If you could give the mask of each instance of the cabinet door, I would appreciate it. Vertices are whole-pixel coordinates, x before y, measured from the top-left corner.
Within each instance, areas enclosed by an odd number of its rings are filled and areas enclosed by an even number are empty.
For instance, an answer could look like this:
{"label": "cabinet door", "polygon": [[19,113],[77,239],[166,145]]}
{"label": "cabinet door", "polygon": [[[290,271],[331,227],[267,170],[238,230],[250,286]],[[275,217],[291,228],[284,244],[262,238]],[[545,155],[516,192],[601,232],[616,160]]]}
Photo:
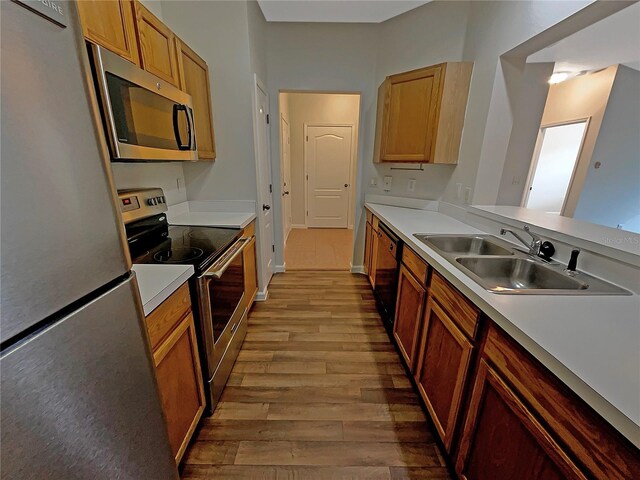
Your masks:
{"label": "cabinet door", "polygon": [[583,475],[554,440],[509,387],[483,359],[480,363],[456,462],[456,470],[460,477],[469,480],[493,480],[510,479],[529,480],[543,479],[547,480],[584,479]]}
{"label": "cabinet door", "polygon": [[364,261],[364,265],[365,273],[369,273],[371,265],[371,259],[372,237],[372,228],[370,223],[366,222],[365,240]]}
{"label": "cabinet door", "polygon": [[140,47],[141,57],[141,65],[143,69],[176,86],[179,87],[179,80],[178,65],[175,41],[175,36],[172,31],[139,2],[135,2],[136,16]]}
{"label": "cabinet door", "polygon": [[370,256],[368,274],[369,280],[372,287],[375,287],[375,281],[377,265],[378,246],[379,240],[379,233],[377,229],[372,226],[371,230],[370,241],[371,248],[370,249]]}
{"label": "cabinet door", "polygon": [[247,308],[251,308],[257,292],[258,291],[257,278],[256,253],[256,240],[254,235],[249,242],[245,246],[243,252],[244,276],[245,290],[244,294],[245,294]]}
{"label": "cabinet door", "polygon": [[429,296],[424,317],[424,324],[416,378],[419,391],[423,399],[447,450],[450,451],[451,446],[470,363],[473,346],[460,330],[434,300],[433,297]]}
{"label": "cabinet door", "polygon": [[419,331],[422,321],[422,317],[424,306],[424,301],[426,293],[424,288],[414,277],[405,265],[401,265],[399,274],[397,299],[395,319],[393,332],[403,357],[410,370],[414,373]]}
{"label": "cabinet door", "polygon": [[439,104],[439,94],[442,70],[442,65],[435,66],[389,77],[389,83],[384,108],[380,159],[384,161],[407,162],[418,162],[427,163],[432,161],[431,153],[437,129],[437,116]]}
{"label": "cabinet door", "polygon": [[179,462],[205,408],[205,400],[193,316],[190,312],[153,354],[161,400],[166,419],[171,448],[177,462]]}
{"label": "cabinet door", "polygon": [[180,88],[192,97],[198,153],[198,159],[214,160],[216,156],[215,145],[215,140],[212,117],[212,101],[208,67],[205,61],[185,44],[176,37],[176,42],[180,80]]}
{"label": "cabinet door", "polygon": [[138,65],[140,64],[134,21],[134,12],[131,0],[83,0],[77,2],[80,17],[84,36],[88,40],[105,48]]}

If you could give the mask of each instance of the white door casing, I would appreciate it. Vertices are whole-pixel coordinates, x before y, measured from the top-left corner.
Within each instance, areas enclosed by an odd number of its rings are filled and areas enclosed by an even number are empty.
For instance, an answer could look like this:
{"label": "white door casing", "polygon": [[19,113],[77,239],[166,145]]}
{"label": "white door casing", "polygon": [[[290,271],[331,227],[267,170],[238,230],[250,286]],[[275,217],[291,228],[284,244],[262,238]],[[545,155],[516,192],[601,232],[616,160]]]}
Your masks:
{"label": "white door casing", "polygon": [[307,227],[348,228],[348,222],[350,195],[353,126],[325,126],[305,125],[305,147],[307,222]]}
{"label": "white door casing", "polygon": [[259,296],[266,296],[266,290],[275,269],[273,206],[269,138],[269,101],[266,87],[255,74],[254,77],[254,145],[256,160],[257,184],[258,193],[257,197],[258,241],[259,248],[258,255],[258,264]]}
{"label": "white door casing", "polygon": [[285,246],[289,234],[291,230],[292,221],[291,206],[291,174],[290,151],[290,128],[288,122],[281,115],[281,172],[282,194],[283,239]]}

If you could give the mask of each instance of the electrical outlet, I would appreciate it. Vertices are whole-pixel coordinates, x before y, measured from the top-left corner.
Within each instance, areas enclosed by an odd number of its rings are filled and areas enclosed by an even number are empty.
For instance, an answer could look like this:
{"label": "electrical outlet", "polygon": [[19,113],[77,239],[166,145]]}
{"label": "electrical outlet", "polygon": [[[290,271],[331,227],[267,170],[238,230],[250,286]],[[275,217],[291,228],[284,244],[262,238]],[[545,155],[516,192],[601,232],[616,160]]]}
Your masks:
{"label": "electrical outlet", "polygon": [[462,198],[462,188],[463,184],[461,183],[456,183],[457,193],[456,195],[458,200],[461,200]]}
{"label": "electrical outlet", "polygon": [[512,177],[512,185],[520,185],[521,181],[521,177],[517,175]]}
{"label": "electrical outlet", "polygon": [[469,204],[471,203],[472,194],[472,190],[471,187],[466,187],[464,190],[464,203],[468,205]]}
{"label": "electrical outlet", "polygon": [[408,182],[407,190],[412,193],[415,189],[416,184],[416,180],[414,179],[409,179]]}
{"label": "electrical outlet", "polygon": [[391,190],[392,178],[392,176],[384,176],[383,181],[383,187],[384,191],[388,191],[387,192]]}
{"label": "electrical outlet", "polygon": [[377,186],[378,180],[377,182],[377,177],[372,177],[370,180],[370,186],[374,187]]}
{"label": "electrical outlet", "polygon": [[179,177],[177,177],[176,180],[177,190],[181,192],[184,186],[184,182],[183,178]]}

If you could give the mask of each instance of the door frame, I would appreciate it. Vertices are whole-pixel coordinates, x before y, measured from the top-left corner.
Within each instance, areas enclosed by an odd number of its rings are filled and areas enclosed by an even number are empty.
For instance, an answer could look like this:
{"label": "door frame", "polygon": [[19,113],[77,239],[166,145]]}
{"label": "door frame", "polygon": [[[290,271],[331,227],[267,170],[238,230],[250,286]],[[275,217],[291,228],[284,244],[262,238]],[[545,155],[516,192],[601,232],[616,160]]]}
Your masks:
{"label": "door frame", "polygon": [[[284,185],[285,171],[283,136],[283,122],[287,124],[289,132],[289,141],[290,139],[291,125],[281,112],[280,117],[279,131],[280,149],[280,171],[281,189]],[[289,224],[289,230],[286,232],[286,212],[284,196],[284,192],[281,192],[281,210],[283,237],[283,248],[286,248],[288,237],[292,229],[292,223]],[[291,183],[291,165],[290,142],[289,143],[289,178]],[[291,193],[288,195],[288,201],[291,202]],[[291,192],[291,185],[288,185],[289,189],[289,192]]]}
{"label": "door frame", "polygon": [[308,228],[308,196],[309,192],[308,185],[308,141],[306,141],[309,127],[351,127],[351,140],[350,153],[349,176],[349,189],[348,200],[347,223],[347,229],[354,230],[355,190],[355,177],[357,170],[357,149],[358,133],[355,124],[337,123],[305,123],[303,125],[303,133],[305,140],[303,143],[303,156],[304,180],[303,185],[305,204],[305,228]]}
{"label": "door frame", "polygon": [[521,202],[521,207],[526,208],[535,174],[539,160],[539,156],[541,152],[545,134],[544,133],[547,128],[569,125],[580,123],[585,123],[585,127],[576,157],[571,176],[560,212],[560,216],[564,216],[570,191],[575,187],[574,182],[575,177],[578,166],[582,161],[583,148],[588,132],[591,116],[586,116],[563,121],[545,124],[540,125],[536,142]]}
{"label": "door frame", "polygon": [[[270,123],[266,136],[266,142],[267,144],[264,161],[267,165],[260,165],[257,154],[259,147],[258,130],[260,127],[259,117],[257,107],[258,90],[261,90],[266,96],[266,116],[270,113],[269,108],[270,102],[268,90],[266,84],[254,73],[254,79],[252,91],[252,114],[254,149],[254,154],[256,169],[256,184],[258,197],[256,201],[256,219],[258,234],[256,239],[258,247],[257,249],[258,292],[256,296],[256,301],[263,301],[267,299],[268,295],[268,287],[271,277],[268,272],[267,265],[267,260],[263,254],[264,243],[266,239],[266,235],[264,225],[259,208],[261,200],[267,192],[263,187],[265,180],[272,185],[272,175],[267,176],[267,172],[271,171],[270,138]],[[275,272],[275,252],[274,254],[274,274]],[[275,245],[275,231],[273,241]],[[272,216],[274,209],[272,204]]]}

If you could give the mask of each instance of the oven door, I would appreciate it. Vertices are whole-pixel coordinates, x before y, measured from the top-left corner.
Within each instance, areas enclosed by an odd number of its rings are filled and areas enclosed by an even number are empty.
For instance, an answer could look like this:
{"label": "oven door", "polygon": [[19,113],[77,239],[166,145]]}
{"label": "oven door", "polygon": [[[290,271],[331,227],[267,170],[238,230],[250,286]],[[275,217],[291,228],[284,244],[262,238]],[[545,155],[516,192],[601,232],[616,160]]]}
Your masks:
{"label": "oven door", "polygon": [[91,50],[101,97],[112,154],[113,160],[161,160],[197,160],[195,130],[191,96],[115,54],[93,44]]}
{"label": "oven door", "polygon": [[201,327],[206,355],[206,366],[208,381],[213,376],[236,329],[243,315],[244,298],[244,273],[243,248],[248,239],[243,237],[230,247],[228,251],[203,274],[198,279],[198,295]]}

